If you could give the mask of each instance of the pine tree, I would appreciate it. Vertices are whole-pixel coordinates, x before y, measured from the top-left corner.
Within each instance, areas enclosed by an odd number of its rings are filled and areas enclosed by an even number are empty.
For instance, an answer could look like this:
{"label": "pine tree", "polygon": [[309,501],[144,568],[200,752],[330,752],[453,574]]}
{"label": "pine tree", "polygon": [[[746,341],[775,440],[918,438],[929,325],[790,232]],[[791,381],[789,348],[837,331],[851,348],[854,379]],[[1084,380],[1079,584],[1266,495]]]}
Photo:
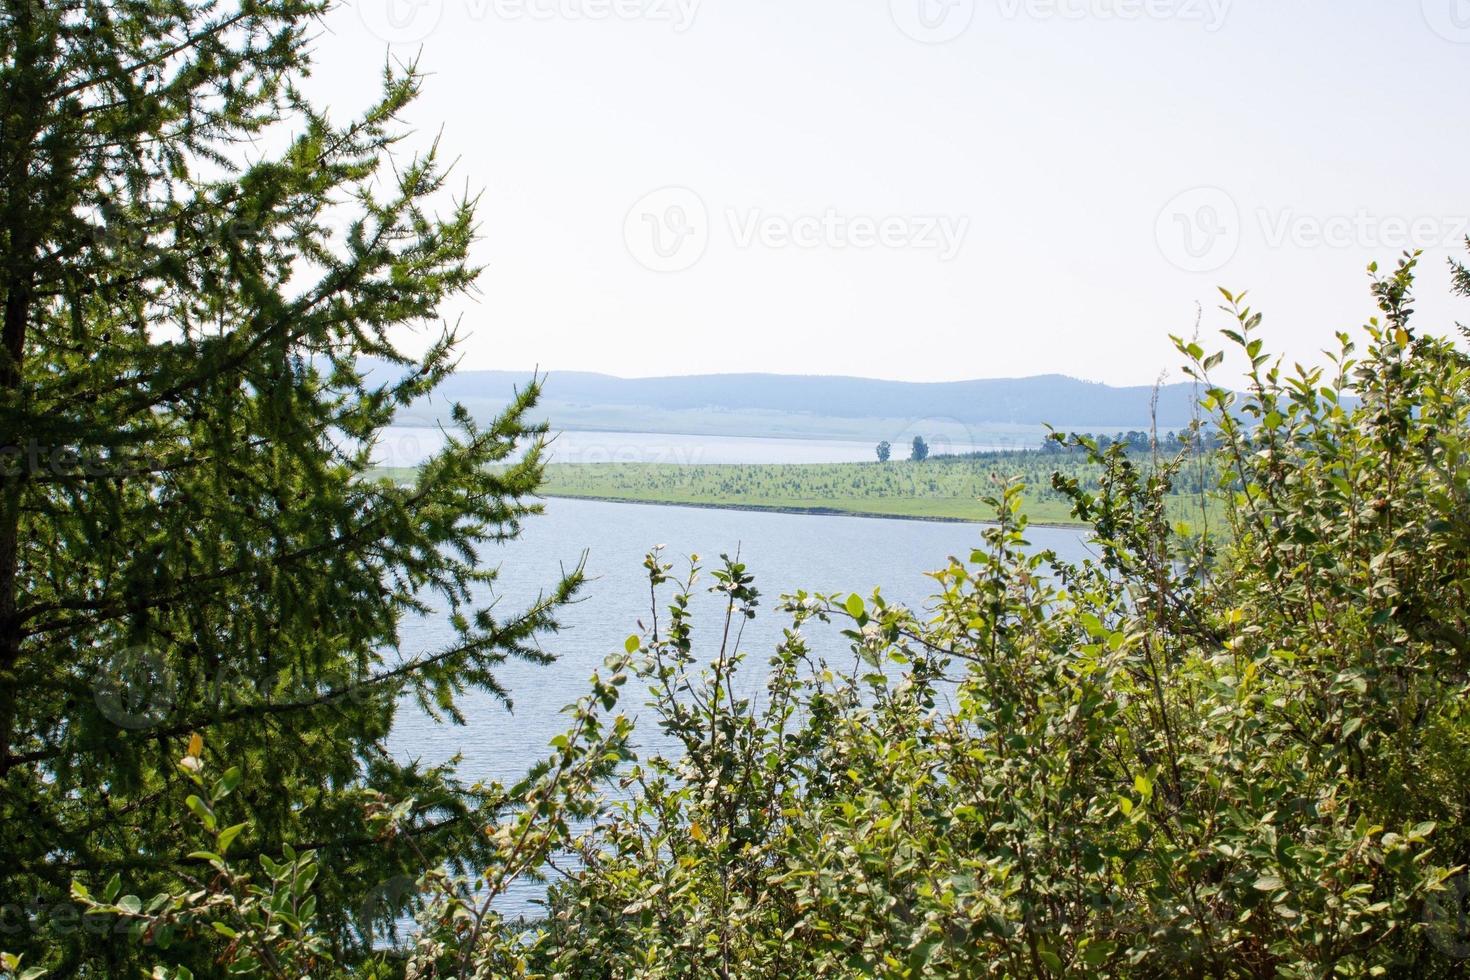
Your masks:
{"label": "pine tree", "polygon": [[[460,332],[435,317],[442,302],[473,287],[474,198],[450,198],[436,149],[407,154],[401,114],[421,88],[414,65],[384,67],[381,96],[360,118],[336,122],[298,91],[325,4],[311,0],[0,0],[0,543],[0,900],[10,904],[4,947],[68,970],[87,959],[106,975],[126,975],[132,947],[78,926],[66,898],[73,878],[98,890],[116,873],[135,894],[207,872],[161,801],[178,792],[180,747],[198,732],[216,772],[238,764],[245,776],[229,821],[253,821],[234,854],[281,854],[284,843],[320,848],[322,872],[314,886],[334,947],[349,955],[362,938],[353,918],[376,886],[435,862],[475,862],[479,825],[499,800],[464,785],[451,769],[405,766],[384,751],[396,704],[408,697],[437,717],[462,720],[458,700],[469,691],[506,698],[492,671],[508,657],[547,660],[537,641],[581,581],[575,572],[514,616],[491,613],[486,550],[517,533],[541,476],[540,428],[528,420],[538,389],[531,383],[500,417],[479,424],[456,406],[450,440],[409,485],[380,480],[371,469],[373,442],[402,407],[431,393],[453,368]],[[375,794],[418,801],[414,839],[373,840],[361,812]],[[399,639],[406,616],[443,615],[456,635],[443,649],[406,650]],[[187,941],[166,955],[188,962]]]}

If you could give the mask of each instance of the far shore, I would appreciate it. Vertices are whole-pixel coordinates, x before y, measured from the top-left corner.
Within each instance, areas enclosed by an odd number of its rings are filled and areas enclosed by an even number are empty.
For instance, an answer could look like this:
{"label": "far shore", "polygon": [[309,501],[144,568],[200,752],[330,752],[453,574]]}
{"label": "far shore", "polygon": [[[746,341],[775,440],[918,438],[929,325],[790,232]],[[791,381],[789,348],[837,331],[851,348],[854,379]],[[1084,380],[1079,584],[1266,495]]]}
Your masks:
{"label": "far shore", "polygon": [[[804,507],[768,504],[744,504],[721,502],[677,501],[596,495],[586,495],[559,493],[541,493],[541,498],[548,499],[590,500],[612,503],[652,505],[656,506],[779,513],[814,516],[854,517],[858,518],[997,526],[998,521],[955,516],[899,514],[845,509],[829,506]],[[1028,526],[1068,530],[1079,530],[1089,526],[1081,522],[1063,522],[1028,520]]]}

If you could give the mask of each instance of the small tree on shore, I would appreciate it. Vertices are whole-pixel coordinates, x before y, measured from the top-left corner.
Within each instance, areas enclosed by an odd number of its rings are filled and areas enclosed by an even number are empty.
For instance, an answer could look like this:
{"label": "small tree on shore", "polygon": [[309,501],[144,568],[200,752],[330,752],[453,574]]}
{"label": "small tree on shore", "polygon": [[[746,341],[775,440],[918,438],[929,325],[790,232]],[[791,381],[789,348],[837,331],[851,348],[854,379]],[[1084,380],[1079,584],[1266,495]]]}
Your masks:
{"label": "small tree on shore", "polygon": [[883,462],[889,461],[891,454],[891,444],[886,440],[878,443],[876,447],[876,453],[878,461]]}
{"label": "small tree on shore", "polygon": [[927,459],[929,455],[929,448],[922,436],[915,436],[912,443],[911,454],[911,460],[917,462],[921,462]]}

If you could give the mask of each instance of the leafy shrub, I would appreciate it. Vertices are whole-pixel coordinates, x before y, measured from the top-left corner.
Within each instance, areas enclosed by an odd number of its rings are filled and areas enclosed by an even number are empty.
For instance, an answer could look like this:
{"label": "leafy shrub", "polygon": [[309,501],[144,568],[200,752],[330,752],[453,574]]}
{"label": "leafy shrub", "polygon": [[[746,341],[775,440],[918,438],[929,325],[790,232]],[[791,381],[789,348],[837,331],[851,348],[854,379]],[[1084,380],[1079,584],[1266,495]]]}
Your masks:
{"label": "leafy shrub", "polygon": [[[1470,743],[1466,717],[1468,360],[1448,342],[1412,332],[1409,295],[1415,261],[1373,282],[1382,315],[1368,324],[1362,356],[1343,335],[1331,369],[1285,372],[1262,351],[1260,316],[1227,292],[1238,326],[1226,334],[1249,362],[1249,387],[1239,396],[1208,380],[1222,357],[1180,340],[1219,433],[1226,533],[1219,537],[1170,526],[1162,503],[1184,457],[1149,471],[1119,449],[1081,445],[1104,470],[1096,494],[1057,481],[1098,537],[1099,560],[1072,566],[1028,549],[1015,486],[994,501],[1001,519],[971,556],[935,572],[939,592],[927,616],[861,597],[791,596],[793,619],[759,700],[736,696],[741,655],[724,646],[701,672],[689,647],[688,579],[675,595],[668,624],[642,641],[635,667],[653,685],[653,706],[679,752],[639,761],[624,779],[632,797],[611,803],[579,843],[585,870],[554,889],[540,970],[564,976],[790,976],[1165,975],[1259,976],[1456,975],[1461,968],[1458,905],[1470,844],[1464,823]],[[845,670],[811,657],[801,629],[832,617],[846,621],[856,662]],[[744,567],[730,561],[715,576],[735,618],[753,614],[754,591]],[[653,559],[651,584],[665,585],[670,567]]]}

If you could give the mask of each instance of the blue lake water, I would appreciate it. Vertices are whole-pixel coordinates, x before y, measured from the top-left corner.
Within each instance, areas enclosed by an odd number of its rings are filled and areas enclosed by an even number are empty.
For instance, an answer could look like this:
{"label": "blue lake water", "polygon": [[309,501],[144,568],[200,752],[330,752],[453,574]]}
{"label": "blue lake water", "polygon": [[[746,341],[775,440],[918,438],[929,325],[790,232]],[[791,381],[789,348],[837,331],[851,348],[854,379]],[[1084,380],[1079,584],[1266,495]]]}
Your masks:
{"label": "blue lake water", "polygon": [[[745,626],[741,648],[750,654],[745,682],[748,691],[761,687],[763,666],[787,621],[775,608],[781,594],[795,590],[868,593],[877,585],[889,599],[921,607],[932,590],[925,572],[945,566],[950,555],[966,558],[981,541],[981,525],[833,516],[802,515],[555,499],[546,502],[546,514],[527,521],[523,537],[489,554],[500,565],[502,577],[495,593],[498,614],[509,617],[585,555],[591,580],[581,601],[565,610],[563,631],[544,637],[542,646],[559,659],[550,666],[508,662],[497,675],[514,700],[512,710],[481,694],[462,701],[468,725],[438,724],[408,706],[402,710],[389,745],[396,756],[438,763],[459,753],[464,778],[512,781],[548,752],[548,741],[563,730],[567,719],[559,710],[585,691],[587,677],[649,617],[648,585],[641,563],[651,547],[664,543],[669,560],[696,552],[708,570],[723,552],[739,552],[762,593],[760,615]],[[1077,561],[1088,553],[1080,531],[1035,527],[1027,533],[1031,544]],[[408,653],[452,643],[453,632],[440,616],[408,623],[403,636]],[[695,605],[698,622],[696,655],[707,660],[718,648],[719,598],[705,593]],[[803,630],[816,651],[837,654],[846,649],[837,628],[812,624]],[[540,889],[526,885],[508,897],[505,910],[530,912]],[[641,707],[641,690],[625,692],[624,710]]]}
{"label": "blue lake water", "polygon": [[[569,463],[646,463],[707,464],[802,463],[862,462],[875,459],[875,445],[867,442],[831,439],[805,439],[628,432],[602,432],[569,430],[556,433],[550,446],[551,461]],[[390,426],[381,434],[374,461],[383,466],[413,466],[444,445],[444,435],[436,428],[409,426]],[[1034,448],[1034,442],[1002,444],[977,444],[931,439],[931,451],[936,454],[1024,448]],[[895,456],[906,458],[908,447],[894,446]]]}

